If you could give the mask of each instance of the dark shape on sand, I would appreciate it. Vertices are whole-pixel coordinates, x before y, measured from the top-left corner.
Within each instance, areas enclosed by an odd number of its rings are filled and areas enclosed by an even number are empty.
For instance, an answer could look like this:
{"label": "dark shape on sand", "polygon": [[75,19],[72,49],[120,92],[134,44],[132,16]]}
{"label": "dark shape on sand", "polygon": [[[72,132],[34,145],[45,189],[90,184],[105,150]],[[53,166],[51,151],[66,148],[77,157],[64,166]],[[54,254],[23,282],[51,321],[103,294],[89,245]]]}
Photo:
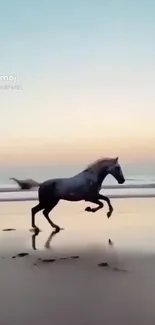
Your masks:
{"label": "dark shape on sand", "polygon": [[28,190],[39,186],[41,184],[37,182],[32,179],[29,179],[19,180],[15,178],[10,178],[10,180],[14,180],[19,186],[22,190]]}
{"label": "dark shape on sand", "polygon": [[30,255],[27,253],[20,253],[15,256],[17,257],[24,257]]}
{"label": "dark shape on sand", "polygon": [[7,231],[7,232],[11,231],[15,231],[17,229],[11,228],[7,228],[2,230],[3,231]]}
{"label": "dark shape on sand", "polygon": [[67,257],[60,257],[60,260],[67,260],[69,258]]}
{"label": "dark shape on sand", "polygon": [[[39,258],[38,260],[39,260],[45,263],[51,263],[56,261],[59,259],[43,259]],[[73,259],[77,259],[80,257],[78,256],[72,256],[70,257],[60,257],[59,260],[68,260],[69,258]]]}
{"label": "dark shape on sand", "polygon": [[82,171],[74,176],[70,177],[60,178],[51,179],[44,182],[39,185],[38,193],[39,203],[31,209],[31,218],[32,228],[37,228],[35,221],[35,216],[39,211],[43,210],[43,214],[47,221],[49,222],[50,226],[58,230],[61,228],[56,224],[49,218],[49,214],[54,208],[60,200],[64,200],[72,202],[77,202],[81,201],[90,202],[98,206],[93,208],[89,207],[86,207],[85,211],[94,213],[103,208],[103,204],[102,201],[104,201],[108,204],[109,210],[106,216],[109,218],[113,212],[113,208],[109,199],[109,198],[99,193],[102,187],[102,183],[108,174],[112,175],[116,179],[119,184],[123,184],[125,180],[122,170],[117,158],[103,158],[96,161],[89,165]]}
{"label": "dark shape on sand", "polygon": [[38,259],[45,263],[51,263],[56,261],[56,259]]}
{"label": "dark shape on sand", "polygon": [[111,246],[113,246],[113,241],[112,243],[111,239],[109,239],[108,244]]}
{"label": "dark shape on sand", "polygon": [[30,254],[23,252],[21,253],[16,254],[18,255],[12,256],[12,258],[23,257],[28,256]]}
{"label": "dark shape on sand", "polygon": [[[59,260],[66,260],[73,259],[77,259],[80,257],[78,256],[73,256],[69,257],[61,257],[57,259],[46,259],[38,258],[38,261],[40,261],[44,263],[51,263],[55,262]],[[36,265],[37,265],[37,263],[33,264]]]}
{"label": "dark shape on sand", "polygon": [[103,267],[108,267],[108,263],[104,262],[100,263],[99,262],[98,266]]}

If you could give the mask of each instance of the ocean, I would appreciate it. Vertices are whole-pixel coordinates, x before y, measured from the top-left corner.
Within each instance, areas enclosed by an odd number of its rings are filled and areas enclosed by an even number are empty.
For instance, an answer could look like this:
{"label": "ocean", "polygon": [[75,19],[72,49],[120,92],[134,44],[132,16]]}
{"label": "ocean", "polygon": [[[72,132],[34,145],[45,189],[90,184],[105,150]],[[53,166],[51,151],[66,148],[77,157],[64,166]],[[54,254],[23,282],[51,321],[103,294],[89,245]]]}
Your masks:
{"label": "ocean", "polygon": [[[0,201],[27,200],[37,200],[37,190],[29,191],[16,191],[19,187],[9,178],[13,177],[21,179],[31,178],[39,182],[44,181],[48,179],[60,177],[68,177],[72,176],[81,171],[87,166],[83,165],[52,165],[32,166],[26,165],[28,166],[0,166]],[[116,180],[110,175],[104,180],[103,184],[103,188],[102,192],[112,198],[148,197],[155,197],[155,170],[154,165],[150,165],[134,164],[123,165],[122,167],[126,181],[123,186],[117,184]]]}

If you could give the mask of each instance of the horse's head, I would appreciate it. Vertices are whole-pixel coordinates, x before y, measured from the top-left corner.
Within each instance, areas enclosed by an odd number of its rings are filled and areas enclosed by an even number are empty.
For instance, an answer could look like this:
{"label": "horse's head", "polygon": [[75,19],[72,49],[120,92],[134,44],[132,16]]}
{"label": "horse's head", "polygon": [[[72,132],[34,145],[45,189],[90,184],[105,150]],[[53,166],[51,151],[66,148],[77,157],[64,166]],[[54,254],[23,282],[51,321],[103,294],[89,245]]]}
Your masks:
{"label": "horse's head", "polygon": [[88,166],[86,170],[87,172],[90,171],[97,174],[99,183],[102,183],[105,177],[109,174],[110,174],[117,180],[119,184],[123,184],[125,181],[125,179],[121,168],[118,162],[118,157],[116,158],[101,158],[94,162],[89,165]]}
{"label": "horse's head", "polygon": [[108,174],[110,174],[116,179],[119,184],[123,184],[125,181],[125,179],[120,165],[118,161],[118,157],[112,161],[114,162],[109,166],[108,170]]}

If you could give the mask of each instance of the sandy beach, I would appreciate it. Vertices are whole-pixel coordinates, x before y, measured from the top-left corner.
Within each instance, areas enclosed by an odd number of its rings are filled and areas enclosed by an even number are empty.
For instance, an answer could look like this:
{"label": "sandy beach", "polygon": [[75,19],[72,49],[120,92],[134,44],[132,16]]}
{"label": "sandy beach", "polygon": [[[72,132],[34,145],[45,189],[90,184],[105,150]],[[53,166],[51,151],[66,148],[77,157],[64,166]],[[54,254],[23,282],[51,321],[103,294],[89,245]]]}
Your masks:
{"label": "sandy beach", "polygon": [[115,324],[126,325],[144,325],[155,325],[154,303],[155,299],[155,283],[154,279],[155,267],[155,199],[151,198],[141,199],[135,199],[128,199],[112,200],[114,212],[110,220],[106,219],[107,206],[102,210],[94,214],[84,212],[85,204],[61,202],[50,215],[59,225],[66,228],[57,234],[52,234],[52,230],[40,212],[36,217],[36,223],[42,230],[36,237],[29,231],[30,225],[30,209],[36,202],[0,202],[0,281],[1,285],[0,296],[1,305],[0,324],[6,325],[15,324],[59,325],[64,324],[71,325],[75,324],[90,325],[111,325]]}

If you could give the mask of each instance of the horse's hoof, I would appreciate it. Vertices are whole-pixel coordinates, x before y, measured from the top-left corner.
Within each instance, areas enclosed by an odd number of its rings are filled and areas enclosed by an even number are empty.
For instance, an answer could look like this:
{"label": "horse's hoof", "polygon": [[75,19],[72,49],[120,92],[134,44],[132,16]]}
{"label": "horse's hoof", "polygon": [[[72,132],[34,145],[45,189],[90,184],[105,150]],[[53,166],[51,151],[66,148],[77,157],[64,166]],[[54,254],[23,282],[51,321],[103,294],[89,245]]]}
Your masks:
{"label": "horse's hoof", "polygon": [[90,212],[92,212],[92,209],[90,207],[86,207],[85,210],[85,211]]}
{"label": "horse's hoof", "polygon": [[55,233],[61,232],[59,231],[63,229],[58,226],[56,226],[55,229]]}
{"label": "horse's hoof", "polygon": [[108,219],[109,217],[110,219],[112,212],[108,212],[107,215]]}
{"label": "horse's hoof", "polygon": [[33,227],[35,228],[31,228],[30,231],[31,232],[35,232],[33,233],[38,234],[41,230],[37,227]]}

